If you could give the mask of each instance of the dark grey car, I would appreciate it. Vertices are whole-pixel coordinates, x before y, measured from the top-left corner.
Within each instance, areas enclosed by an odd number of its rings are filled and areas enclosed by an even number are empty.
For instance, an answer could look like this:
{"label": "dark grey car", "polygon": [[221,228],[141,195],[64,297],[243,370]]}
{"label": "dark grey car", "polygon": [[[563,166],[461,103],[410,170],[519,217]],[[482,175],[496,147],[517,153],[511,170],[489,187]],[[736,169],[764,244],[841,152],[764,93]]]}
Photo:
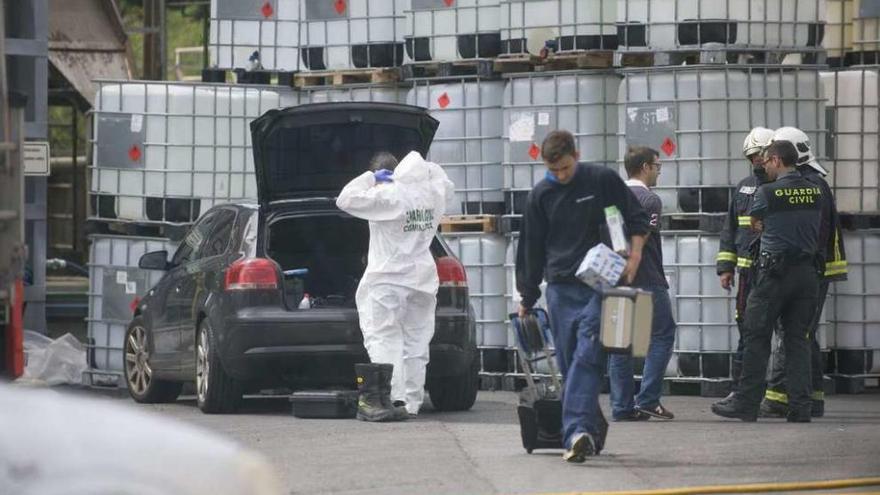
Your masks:
{"label": "dark grey car", "polygon": [[[205,412],[233,412],[246,391],[282,386],[292,389],[327,387],[354,387],[354,362],[368,362],[353,296],[366,266],[369,232],[367,223],[344,213],[335,207],[335,196],[351,178],[363,172],[375,151],[389,151],[400,158],[412,150],[426,153],[438,124],[423,108],[381,103],[331,103],[270,111],[251,124],[259,203],[214,206],[197,221],[169,262],[165,251],[145,254],[140,263],[141,268],[166,270],[166,274],[137,307],[125,341],[125,376],[131,396],[138,402],[160,402],[176,400],[184,381],[195,381],[199,407]],[[465,270],[438,236],[430,247],[437,263],[440,285],[426,386],[435,407],[441,410],[466,410],[474,404],[478,385],[479,361],[475,341],[475,318],[469,304]],[[305,293],[309,294],[311,308],[298,309]]]}

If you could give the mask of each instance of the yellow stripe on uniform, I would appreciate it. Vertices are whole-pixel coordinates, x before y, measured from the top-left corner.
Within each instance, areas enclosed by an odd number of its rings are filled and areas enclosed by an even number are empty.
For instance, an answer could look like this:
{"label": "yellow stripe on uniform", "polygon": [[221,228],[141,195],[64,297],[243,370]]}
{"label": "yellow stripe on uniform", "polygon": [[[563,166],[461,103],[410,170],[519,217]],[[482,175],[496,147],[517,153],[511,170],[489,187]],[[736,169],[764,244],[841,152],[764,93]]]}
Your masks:
{"label": "yellow stripe on uniform", "polygon": [[752,265],[752,260],[748,258],[739,257],[738,259],[737,257],[737,267],[742,268],[750,268]]}
{"label": "yellow stripe on uniform", "polygon": [[825,264],[825,276],[830,276],[835,275],[844,274],[848,273],[848,264],[846,260],[836,261],[829,262]]}
{"label": "yellow stripe on uniform", "polygon": [[788,404],[788,397],[786,393],[782,393],[771,390],[768,389],[765,394],[765,398],[769,400],[775,401],[784,404]]}
{"label": "yellow stripe on uniform", "polygon": [[722,251],[718,253],[716,258],[716,262],[721,262],[725,261],[732,262],[737,262],[737,257],[736,253],[727,251]]}
{"label": "yellow stripe on uniform", "polygon": [[745,226],[750,227],[751,225],[751,217],[749,216],[740,216],[738,217],[737,218],[739,227],[740,226]]}
{"label": "yellow stripe on uniform", "polygon": [[814,391],[811,395],[811,399],[820,401],[824,400],[824,395],[825,397],[824,391]]}

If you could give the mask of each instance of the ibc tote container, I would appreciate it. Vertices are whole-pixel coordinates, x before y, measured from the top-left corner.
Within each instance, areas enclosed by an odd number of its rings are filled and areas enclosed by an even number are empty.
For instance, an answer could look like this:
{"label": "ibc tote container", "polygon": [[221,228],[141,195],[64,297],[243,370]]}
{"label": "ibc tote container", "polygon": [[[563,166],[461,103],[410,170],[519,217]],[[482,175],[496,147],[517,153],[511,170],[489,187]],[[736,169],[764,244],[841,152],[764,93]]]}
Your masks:
{"label": "ibc tote container", "polygon": [[89,268],[89,309],[88,324],[90,384],[116,384],[118,376],[123,372],[123,350],[125,333],[132,319],[135,308],[141,299],[163,276],[164,272],[138,269],[138,263],[141,256],[149,252],[164,250],[169,251],[169,260],[177,245],[166,239],[156,238],[96,235],[90,237]]}
{"label": "ibc tote container", "polygon": [[479,233],[444,233],[443,238],[464,266],[467,274],[469,294],[471,303],[474,308],[477,321],[477,346],[482,347],[507,347],[509,338],[507,322],[508,318],[506,297],[505,266],[506,239],[502,235]]}
{"label": "ibc tote container", "polygon": [[501,52],[505,54],[525,54],[539,55],[546,42],[555,42],[557,54],[578,50],[615,50],[617,46],[617,0],[501,0],[500,10],[501,18]]}
{"label": "ibc tote container", "polygon": [[270,109],[297,105],[299,95],[289,88],[261,86],[235,86],[215,84],[189,84],[156,82],[100,81],[96,97],[93,130],[93,164],[90,168],[92,215],[98,219],[143,222],[189,223],[214,204],[236,200],[256,200],[256,187],[249,125],[252,120]]}
{"label": "ibc tote container", "polygon": [[405,40],[406,54],[409,61],[419,62],[426,61],[451,61],[480,58],[495,58],[501,51],[499,0],[410,0],[410,7],[406,13],[406,33]]}
{"label": "ibc tote container", "polygon": [[811,51],[821,48],[825,18],[825,0],[618,0],[617,8],[618,24],[618,41],[622,50],[673,51],[683,49],[692,49],[708,43],[718,43],[734,49],[800,51]]}
{"label": "ibc tote container", "polygon": [[852,52],[853,46],[853,31],[854,23],[853,0],[825,0],[826,8],[826,26],[823,46],[827,52],[828,64],[833,67],[842,66],[848,54]]}
{"label": "ibc tote container", "polygon": [[629,145],[647,145],[659,151],[663,168],[655,191],[663,201],[665,214],[720,213],[728,211],[729,189],[750,173],[750,166],[742,155],[742,144],[751,127],[762,126],[773,129],[785,126],[796,126],[808,134],[817,156],[823,156],[825,140],[825,101],[818,68],[809,66],[753,65],[699,65],[621,70],[624,76],[619,93],[619,155],[622,160]]}
{"label": "ibc tote container", "polygon": [[452,204],[447,205],[447,214],[500,214],[503,210],[502,177],[502,104],[504,83],[500,81],[490,81],[467,77],[452,81],[416,81],[407,94],[406,103],[427,108],[440,123],[428,154],[427,159],[441,165],[455,186],[455,196]]}
{"label": "ibc tote container", "polygon": [[209,42],[212,64],[223,69],[248,68],[255,51],[259,56],[263,68],[270,70],[296,71],[301,70],[330,70],[397,66],[403,61],[403,37],[405,0],[211,0],[211,29]]}
{"label": "ibc tote container", "polygon": [[408,88],[392,84],[358,84],[356,85],[334,86],[312,86],[301,88],[300,92],[300,99],[302,103],[353,102],[368,102],[401,103],[405,102]]}
{"label": "ibc tote container", "polygon": [[826,150],[827,162],[823,162],[829,172],[826,179],[834,190],[837,208],[839,212],[880,214],[880,153],[878,137],[880,130],[880,109],[878,75],[877,69],[849,69],[822,73],[824,92],[827,99],[828,135]]}
{"label": "ibc tote container", "polygon": [[852,0],[853,27],[852,32],[852,48],[853,52],[848,59],[848,65],[874,64],[880,63],[878,56],[880,49],[880,4],[872,0]]}
{"label": "ibc tote container", "polygon": [[567,71],[554,73],[514,75],[507,80],[503,95],[503,110],[504,153],[503,164],[506,214],[521,215],[528,192],[545,176],[546,169],[541,158],[540,147],[547,134],[554,129],[566,129],[574,134],[581,160],[613,167],[618,159],[617,140],[618,128],[616,110],[620,77],[612,71],[595,70],[591,71]]}
{"label": "ibc tote container", "polygon": [[[834,329],[831,347],[835,349],[866,350],[880,353],[880,285],[880,232],[873,230],[848,232],[844,234],[844,239],[848,264],[848,277],[846,281],[832,283],[828,292],[834,297],[826,303],[829,322],[833,325]],[[880,361],[876,359],[871,371],[880,374]]]}

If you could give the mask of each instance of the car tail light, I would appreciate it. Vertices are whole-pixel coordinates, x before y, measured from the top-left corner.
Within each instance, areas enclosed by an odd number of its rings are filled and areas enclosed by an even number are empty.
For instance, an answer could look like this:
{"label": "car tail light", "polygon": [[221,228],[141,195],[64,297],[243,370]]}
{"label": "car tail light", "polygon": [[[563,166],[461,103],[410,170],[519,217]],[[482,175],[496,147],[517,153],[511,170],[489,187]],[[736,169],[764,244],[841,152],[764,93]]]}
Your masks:
{"label": "car tail light", "polygon": [[254,258],[236,261],[227,269],[224,286],[225,290],[244,290],[267,289],[278,289],[278,267],[273,261],[263,258]]}
{"label": "car tail light", "polygon": [[457,259],[447,256],[436,259],[436,263],[440,285],[446,287],[467,287],[467,278],[465,270],[462,264]]}

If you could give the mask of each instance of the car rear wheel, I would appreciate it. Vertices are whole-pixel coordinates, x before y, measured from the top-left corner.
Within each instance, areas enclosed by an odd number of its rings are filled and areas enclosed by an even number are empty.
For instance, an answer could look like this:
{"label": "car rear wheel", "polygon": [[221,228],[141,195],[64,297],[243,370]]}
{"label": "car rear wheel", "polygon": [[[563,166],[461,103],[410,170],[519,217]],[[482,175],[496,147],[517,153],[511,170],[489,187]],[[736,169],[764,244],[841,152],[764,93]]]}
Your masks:
{"label": "car rear wheel", "polygon": [[241,386],[226,373],[217,353],[216,338],[209,322],[205,319],[200,323],[196,348],[196,390],[198,407],[205,413],[231,413],[236,411],[241,400],[242,394]]}
{"label": "car rear wheel", "polygon": [[128,390],[132,398],[138,403],[163,403],[174,402],[180,394],[182,389],[182,383],[157,379],[153,376],[154,372],[149,360],[149,349],[147,343],[147,332],[142,319],[138,317],[132,321],[126,332],[124,348],[124,373]]}
{"label": "car rear wheel", "polygon": [[432,403],[437,411],[462,411],[469,410],[475,402],[479,386],[479,371],[480,365],[478,352],[474,349],[470,367],[467,371],[457,376],[438,378],[429,383],[428,390]]}

